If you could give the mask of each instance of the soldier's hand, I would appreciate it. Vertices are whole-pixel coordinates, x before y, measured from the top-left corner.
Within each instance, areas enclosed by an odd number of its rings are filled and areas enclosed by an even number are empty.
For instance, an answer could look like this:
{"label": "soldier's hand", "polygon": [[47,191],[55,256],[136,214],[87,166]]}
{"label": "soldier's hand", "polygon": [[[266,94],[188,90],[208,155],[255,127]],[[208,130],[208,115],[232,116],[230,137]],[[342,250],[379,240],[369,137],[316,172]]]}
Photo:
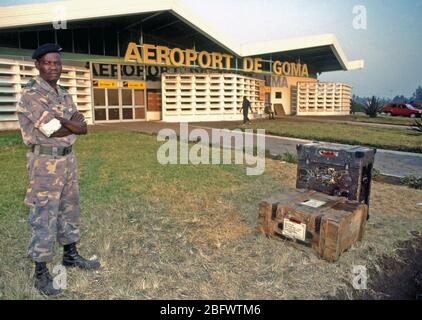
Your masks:
{"label": "soldier's hand", "polygon": [[55,118],[60,121],[60,122],[62,125],[68,120],[62,117],[56,116]]}
{"label": "soldier's hand", "polygon": [[65,118],[57,116],[56,119],[58,119],[63,126],[67,127],[68,124],[70,124],[79,128],[83,128],[83,129],[87,127],[87,123],[84,121],[80,121],[72,118],[69,120]]}
{"label": "soldier's hand", "polygon": [[78,112],[76,112],[72,115],[71,120],[75,121],[84,122],[85,120],[85,119],[82,113]]}

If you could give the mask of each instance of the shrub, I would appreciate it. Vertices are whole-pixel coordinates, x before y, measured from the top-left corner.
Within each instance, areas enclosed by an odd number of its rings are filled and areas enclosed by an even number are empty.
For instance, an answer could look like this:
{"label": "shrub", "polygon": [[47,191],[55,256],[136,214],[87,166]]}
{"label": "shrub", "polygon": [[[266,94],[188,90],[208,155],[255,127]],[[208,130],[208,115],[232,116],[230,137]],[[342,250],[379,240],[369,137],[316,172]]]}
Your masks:
{"label": "shrub", "polygon": [[364,108],[364,112],[370,117],[373,118],[377,117],[378,113],[379,113],[382,111],[383,107],[383,105],[381,104],[379,99],[374,96],[370,99],[369,98],[367,104]]}
{"label": "shrub", "polygon": [[422,133],[422,121],[415,120],[415,122],[413,126],[412,125],[411,129],[417,132]]}
{"label": "shrub", "polygon": [[281,154],[281,159],[279,160],[289,163],[297,164],[298,162],[297,156],[294,154],[288,152]]}
{"label": "shrub", "polygon": [[352,100],[351,109],[351,113],[354,114],[358,112],[365,112],[365,106],[361,104],[357,103],[353,101]]}
{"label": "shrub", "polygon": [[284,162],[296,164],[298,163],[298,160],[296,155],[288,152],[274,156],[272,155],[268,152],[269,157],[273,159],[274,160],[284,161]]}
{"label": "shrub", "polygon": [[403,178],[402,177],[401,182],[402,184],[414,189],[422,189],[422,178],[418,178],[414,176],[408,176]]}
{"label": "shrub", "polygon": [[376,169],[377,168],[373,168],[372,171],[372,178],[374,179],[378,178],[381,174],[380,170]]}

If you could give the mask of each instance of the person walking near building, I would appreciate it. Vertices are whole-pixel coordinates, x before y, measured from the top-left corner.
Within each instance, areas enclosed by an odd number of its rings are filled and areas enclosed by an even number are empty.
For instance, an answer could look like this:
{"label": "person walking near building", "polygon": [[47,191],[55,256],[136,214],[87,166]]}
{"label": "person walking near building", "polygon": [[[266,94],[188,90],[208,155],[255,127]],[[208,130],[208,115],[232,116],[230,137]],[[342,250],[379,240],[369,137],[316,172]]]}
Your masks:
{"label": "person walking near building", "polygon": [[250,123],[248,116],[249,109],[253,112],[250,101],[248,100],[246,96],[244,96],[242,104],[242,108],[240,110],[241,113],[243,109],[243,124]]}
{"label": "person walking near building", "polygon": [[100,262],[87,260],[78,254],[76,244],[80,239],[78,222],[80,214],[79,193],[76,156],[73,151],[73,146],[77,135],[87,134],[87,125],[83,115],[78,112],[72,98],[65,89],[57,84],[62,72],[62,68],[60,52],[61,48],[55,44],[44,44],[34,51],[32,58],[36,60],[35,65],[39,72],[38,76],[29,81],[23,92],[17,110],[23,141],[29,148],[27,155],[29,180],[29,186],[25,198],[25,204],[29,206],[30,243],[28,249],[28,255],[35,263],[35,287],[42,293],[46,295],[57,295],[62,291],[55,286],[46,264],[52,260],[55,238],[64,248],[62,264],[65,266],[91,270],[100,268]]}

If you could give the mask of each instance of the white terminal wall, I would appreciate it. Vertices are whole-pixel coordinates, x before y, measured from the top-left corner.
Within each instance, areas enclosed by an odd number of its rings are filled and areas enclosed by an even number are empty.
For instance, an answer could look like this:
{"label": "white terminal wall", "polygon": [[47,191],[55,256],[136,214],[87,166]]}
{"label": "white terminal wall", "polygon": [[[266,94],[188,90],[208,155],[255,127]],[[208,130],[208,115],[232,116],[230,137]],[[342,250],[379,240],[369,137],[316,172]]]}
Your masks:
{"label": "white terminal wall", "polygon": [[347,115],[350,113],[352,93],[352,87],[349,85],[341,83],[325,82],[298,82],[297,91],[297,115]]}
{"label": "white terminal wall", "polygon": [[168,122],[216,121],[239,120],[243,120],[243,115],[240,111],[242,105],[243,97],[246,96],[251,103],[253,113],[249,113],[251,119],[264,117],[264,109],[265,99],[260,94],[260,90],[264,90],[265,84],[263,80],[257,79],[236,74],[227,74],[162,74],[162,120]]}
{"label": "white terminal wall", "polygon": [[[18,129],[19,125],[16,110],[21,97],[22,91],[28,81],[39,74],[32,61],[28,61],[8,59],[0,59],[0,130]],[[72,66],[64,66],[59,84],[66,87],[79,111],[83,113],[88,124],[92,124],[92,107],[91,88],[90,71],[86,69]]]}

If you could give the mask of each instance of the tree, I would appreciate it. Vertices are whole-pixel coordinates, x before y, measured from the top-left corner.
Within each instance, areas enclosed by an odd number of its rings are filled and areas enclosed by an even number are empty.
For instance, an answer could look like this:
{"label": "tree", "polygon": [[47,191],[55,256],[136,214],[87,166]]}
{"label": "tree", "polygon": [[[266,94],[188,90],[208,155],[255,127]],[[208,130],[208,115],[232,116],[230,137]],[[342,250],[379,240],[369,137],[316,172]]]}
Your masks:
{"label": "tree", "polygon": [[362,104],[357,102],[357,100],[353,99],[351,101],[351,105],[350,112],[351,114],[355,114],[357,112],[364,112],[364,110],[365,106]]}
{"label": "tree", "polygon": [[415,91],[412,96],[412,99],[415,101],[422,101],[422,88],[420,85]]}
{"label": "tree", "polygon": [[380,113],[381,112],[383,108],[383,104],[380,103],[380,99],[379,99],[374,96],[370,99],[369,98],[364,109],[364,111],[369,117],[373,118],[377,117],[378,113]]}
{"label": "tree", "polygon": [[398,96],[395,96],[392,101],[392,102],[397,103],[408,103],[408,99],[402,95]]}

